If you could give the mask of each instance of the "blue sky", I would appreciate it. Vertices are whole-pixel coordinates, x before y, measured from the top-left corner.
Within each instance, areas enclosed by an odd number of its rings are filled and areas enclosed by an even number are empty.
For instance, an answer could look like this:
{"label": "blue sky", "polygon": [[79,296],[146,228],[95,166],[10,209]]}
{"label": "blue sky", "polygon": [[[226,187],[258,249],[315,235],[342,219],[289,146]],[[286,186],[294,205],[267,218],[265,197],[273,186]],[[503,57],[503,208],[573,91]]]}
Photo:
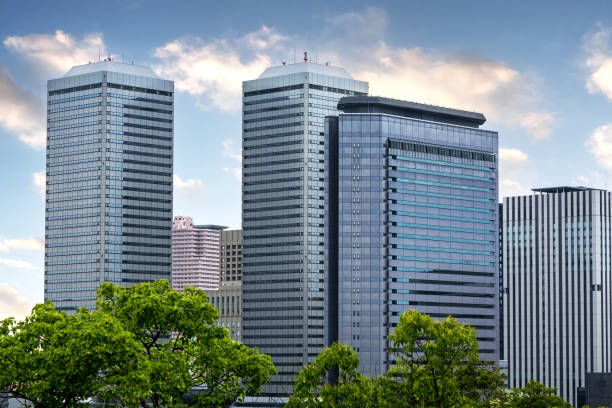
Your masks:
{"label": "blue sky", "polygon": [[63,75],[70,67],[111,54],[116,60],[152,66],[158,74],[175,81],[175,214],[194,216],[196,222],[240,227],[240,81],[254,78],[266,67],[299,58],[306,49],[317,62],[343,66],[357,79],[369,81],[372,94],[483,112],[488,119],[484,127],[500,132],[500,187],[503,195],[523,194],[533,187],[575,184],[606,188],[612,172],[612,5],[605,1],[578,3],[569,1],[531,2],[478,1],[380,2],[273,1],[261,2],[120,1],[90,2],[57,0],[53,2],[0,2],[0,302],[0,318],[7,315],[22,316],[43,297],[44,176],[45,104],[46,79]]}

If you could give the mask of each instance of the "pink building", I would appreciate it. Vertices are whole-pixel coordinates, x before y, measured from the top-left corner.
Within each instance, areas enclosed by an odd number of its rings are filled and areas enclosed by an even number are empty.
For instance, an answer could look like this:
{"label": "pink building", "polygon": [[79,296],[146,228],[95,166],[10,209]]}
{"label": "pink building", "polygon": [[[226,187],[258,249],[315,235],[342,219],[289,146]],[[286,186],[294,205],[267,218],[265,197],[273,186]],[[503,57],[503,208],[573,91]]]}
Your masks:
{"label": "pink building", "polygon": [[173,217],[172,239],[172,287],[177,290],[183,290],[185,286],[193,286],[200,289],[209,290],[217,290],[219,286],[220,254],[220,239],[221,231],[227,227],[215,225],[194,225],[192,217],[177,216]]}

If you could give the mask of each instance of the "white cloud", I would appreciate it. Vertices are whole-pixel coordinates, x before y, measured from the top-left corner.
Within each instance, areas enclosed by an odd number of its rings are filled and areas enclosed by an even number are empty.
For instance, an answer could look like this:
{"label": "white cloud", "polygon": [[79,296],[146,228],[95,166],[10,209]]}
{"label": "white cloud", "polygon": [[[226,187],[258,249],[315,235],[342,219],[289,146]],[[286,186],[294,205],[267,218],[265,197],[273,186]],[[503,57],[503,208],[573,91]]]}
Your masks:
{"label": "white cloud", "polygon": [[183,180],[178,174],[174,174],[173,180],[175,189],[189,193],[200,193],[204,191],[204,185],[202,181],[198,179],[189,179]]}
{"label": "white cloud", "polygon": [[43,169],[42,171],[36,172],[32,174],[32,181],[36,189],[36,191],[44,197],[46,192],[46,173]]}
{"label": "white cloud", "polygon": [[[371,94],[482,112],[493,122],[521,127],[537,140],[550,136],[554,120],[554,114],[542,108],[542,102],[533,75],[521,72],[505,63],[481,57],[451,54],[416,47],[408,48],[390,45],[384,40],[388,19],[385,12],[375,8],[369,8],[363,11],[356,11],[328,17],[324,28],[314,37],[313,42],[324,45],[316,51],[323,61],[331,61],[352,73],[354,78],[370,82]],[[248,79],[254,79],[272,64],[276,65],[293,53],[292,47],[307,49],[302,39],[283,34],[263,25],[259,30],[240,37],[217,39],[207,42],[197,38],[175,40],[156,49],[155,56],[161,60],[154,68],[158,74],[175,80],[177,90],[199,96],[201,105],[206,109],[213,106],[224,111],[239,112],[241,100],[241,81]]]}
{"label": "white cloud", "polygon": [[10,317],[13,317],[18,320],[21,320],[30,314],[35,302],[22,295],[13,287],[5,283],[0,283],[0,320]]}
{"label": "white cloud", "polygon": [[224,172],[226,172],[232,174],[236,179],[237,181],[241,182],[242,180],[242,170],[241,168],[233,167],[225,167],[223,168]]}
{"label": "white cloud", "polygon": [[518,149],[508,148],[499,148],[499,154],[500,160],[509,164],[519,164],[523,163],[528,160],[528,155],[524,152]]}
{"label": "white cloud", "polygon": [[45,123],[44,125],[45,116],[42,103],[34,98],[34,97],[19,86],[10,76],[4,68],[0,65],[0,126],[9,132],[15,134],[23,142],[34,148],[39,149],[43,148],[46,142]]}
{"label": "white cloud", "polygon": [[589,75],[587,79],[586,86],[589,93],[602,93],[612,100],[612,28],[600,24],[596,26],[596,31],[585,36],[583,43],[583,49],[586,54],[586,58],[585,65],[589,71]]}
{"label": "white cloud", "polygon": [[241,101],[242,80],[255,78],[266,68],[271,65],[271,57],[264,54],[287,38],[271,28],[263,26],[257,31],[251,32],[242,37],[235,39],[216,39],[207,43],[198,38],[193,39],[177,39],[160,47],[155,50],[155,55],[161,61],[152,67],[160,76],[175,80],[176,90],[203,97],[199,104],[206,109],[211,104],[221,110],[233,112],[239,110]]}
{"label": "white cloud", "polygon": [[57,30],[54,35],[44,34],[33,34],[22,36],[17,36],[7,37],[4,41],[4,45],[17,53],[22,55],[55,74],[63,74],[73,66],[86,64],[89,61],[96,61],[99,54],[104,57],[106,50],[102,35],[98,33],[87,34],[83,38],[79,40],[61,30]]}
{"label": "white cloud", "polygon": [[579,176],[572,180],[572,184],[575,185],[588,187],[597,188],[607,189],[608,177],[603,173],[599,171],[591,171],[585,175]]}
{"label": "white cloud", "polygon": [[587,140],[586,145],[590,152],[594,157],[598,165],[612,174],[612,124],[607,124],[597,128],[592,132]]}
{"label": "white cloud", "polygon": [[518,125],[524,129],[535,139],[544,139],[550,135],[554,114],[539,109],[535,87],[524,74],[501,62],[473,56],[443,54],[435,51],[427,51],[420,48],[404,48],[392,47],[382,41],[369,50],[361,50],[368,58],[352,55],[343,62],[344,67],[358,67],[354,72],[354,77],[370,82],[370,94],[380,95],[448,107],[483,112],[489,120],[514,126]]}
{"label": "white cloud", "polygon": [[242,160],[242,156],[239,148],[236,147],[234,141],[230,139],[226,139],[222,141],[222,146],[223,148],[222,153],[223,157],[230,158],[235,160],[240,161]]}
{"label": "white cloud", "polygon": [[1,265],[14,268],[23,269],[33,270],[37,269],[34,265],[29,262],[21,260],[8,258],[0,258],[0,265]]}
{"label": "white cloud", "polygon": [[518,181],[516,180],[505,178],[501,178],[499,184],[500,194],[500,198],[503,197],[518,196],[523,195],[527,195],[531,194],[530,189],[526,187]]}
{"label": "white cloud", "polygon": [[34,238],[18,239],[0,239],[0,253],[9,253],[13,251],[44,251],[44,239],[41,237],[32,237]]}

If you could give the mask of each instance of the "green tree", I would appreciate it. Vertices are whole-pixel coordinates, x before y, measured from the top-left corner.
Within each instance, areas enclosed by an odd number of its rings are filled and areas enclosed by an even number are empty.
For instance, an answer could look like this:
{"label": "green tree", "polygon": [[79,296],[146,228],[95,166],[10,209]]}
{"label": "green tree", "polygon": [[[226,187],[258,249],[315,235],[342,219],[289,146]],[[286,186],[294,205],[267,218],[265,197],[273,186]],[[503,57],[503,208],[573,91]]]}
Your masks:
{"label": "green tree", "polygon": [[396,357],[395,363],[381,380],[381,386],[387,406],[438,407],[467,407],[484,406],[486,402],[500,395],[505,380],[497,367],[480,359],[475,331],[471,327],[459,323],[450,316],[443,321],[435,321],[428,315],[412,310],[403,313],[396,328],[390,338],[391,343],[390,350]]}
{"label": "green tree", "polygon": [[[357,354],[350,346],[344,344],[336,343],[321,352],[314,362],[303,368],[297,376],[294,393],[289,400],[286,408],[366,408],[376,406],[376,395],[373,381],[358,372],[359,360]],[[333,384],[326,382],[331,373],[336,378]]]}
{"label": "green tree", "polygon": [[106,282],[98,290],[98,307],[121,322],[124,328],[133,334],[139,343],[141,351],[137,359],[138,372],[145,380],[133,385],[128,377],[110,384],[106,394],[107,400],[114,400],[127,407],[177,407],[188,406],[223,407],[243,398],[245,394],[256,394],[276,371],[269,357],[230,339],[228,330],[217,326],[218,312],[209,302],[205,292],[189,287],[182,292],[173,290],[166,279],[150,283],[142,283],[126,289]]}
{"label": "green tree", "polygon": [[81,310],[70,316],[56,310],[50,303],[36,305],[30,316],[18,322],[11,318],[0,321],[0,396],[20,399],[26,406],[40,408],[74,407],[89,406],[83,401],[102,394],[107,384],[115,382],[118,376],[123,376],[125,371],[134,372],[134,361],[139,352],[134,336],[123,329],[116,319],[104,313]]}
{"label": "green tree", "polygon": [[498,399],[491,402],[490,406],[497,408],[570,408],[573,406],[556,394],[556,388],[548,388],[545,385],[534,380],[530,380],[523,388],[515,388],[510,392]]}

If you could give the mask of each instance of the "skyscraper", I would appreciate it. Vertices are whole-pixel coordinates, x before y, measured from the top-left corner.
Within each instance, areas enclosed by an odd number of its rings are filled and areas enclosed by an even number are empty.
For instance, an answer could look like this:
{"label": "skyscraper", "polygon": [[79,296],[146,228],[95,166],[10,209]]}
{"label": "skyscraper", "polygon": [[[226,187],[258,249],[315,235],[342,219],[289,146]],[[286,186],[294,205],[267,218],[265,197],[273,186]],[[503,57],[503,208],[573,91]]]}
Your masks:
{"label": "skyscraper", "polygon": [[276,398],[280,401],[291,393],[296,374],[303,365],[313,360],[324,345],[324,231],[324,116],[337,113],[336,106],[339,98],[348,95],[367,95],[368,83],[354,80],[344,69],[306,62],[268,68],[257,79],[243,82],[243,201],[242,209],[243,243],[243,341],[265,353],[270,354],[279,372],[263,390],[263,398]]}
{"label": "skyscraper", "polygon": [[558,394],[577,407],[577,389],[584,386],[587,373],[612,373],[611,313],[612,277],[612,193],[603,190],[580,187],[552,187],[532,190],[537,194],[503,198],[503,213],[504,355],[508,362],[510,387],[523,387],[531,378],[558,389]]}
{"label": "skyscraper", "polygon": [[225,227],[217,225],[194,225],[192,217],[177,216],[173,217],[172,237],[172,288],[182,291],[185,286],[192,286],[199,289],[208,290],[215,290],[219,288],[220,261],[220,238],[222,231]]}
{"label": "skyscraper", "polygon": [[100,283],[107,281],[126,286],[136,283],[171,278],[171,256],[173,146],[173,82],[161,79],[148,67],[119,63],[110,60],[73,67],[64,77],[48,81],[45,255],[45,300],[51,300],[59,310],[73,310],[79,307],[94,308],[95,292]]}
{"label": "skyscraper", "polygon": [[497,169],[498,133],[478,128],[486,121],[483,114],[377,97],[345,97],[338,103],[340,115],[326,118],[326,186],[325,190],[326,232],[326,307],[330,343],[337,340],[351,345],[360,355],[360,371],[369,376],[383,375],[393,362],[393,355],[388,353],[388,335],[392,333],[403,311],[413,308],[441,320],[449,315],[476,328],[482,359],[498,362],[499,303]]}

